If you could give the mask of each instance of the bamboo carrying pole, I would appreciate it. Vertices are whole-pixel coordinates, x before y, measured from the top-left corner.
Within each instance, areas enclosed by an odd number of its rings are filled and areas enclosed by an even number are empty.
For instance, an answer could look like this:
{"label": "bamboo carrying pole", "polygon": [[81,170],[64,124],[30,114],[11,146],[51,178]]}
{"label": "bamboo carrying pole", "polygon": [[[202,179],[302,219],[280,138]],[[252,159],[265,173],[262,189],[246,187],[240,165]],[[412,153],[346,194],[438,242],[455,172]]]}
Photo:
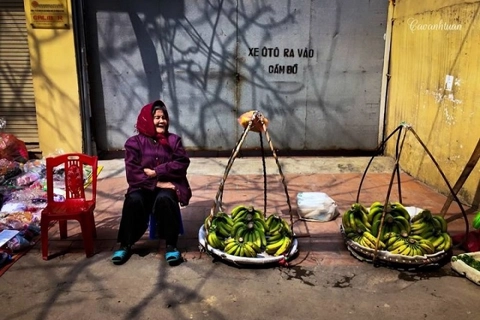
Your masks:
{"label": "bamboo carrying pole", "polygon": [[[458,193],[477,164],[480,158],[480,137],[476,146],[469,160],[465,166],[461,174],[458,179],[453,188],[453,192],[456,194]],[[441,215],[445,215],[451,204],[454,198],[451,194],[447,198],[445,203],[441,211]],[[448,218],[447,221],[450,222],[462,217],[461,213]]]}
{"label": "bamboo carrying pole", "polygon": [[219,211],[224,211],[222,197],[223,199],[223,192],[226,180],[236,157],[237,157],[241,147],[246,139],[247,134],[251,131],[253,126],[258,123],[261,125],[261,129],[259,133],[260,137],[260,142],[262,149],[262,159],[264,183],[264,218],[266,215],[267,190],[265,158],[263,147],[262,132],[265,133],[266,138],[278,168],[279,173],[281,177],[281,181],[283,185],[290,216],[290,226],[293,231],[293,218],[292,209],[285,178],[271,139],[267,129],[264,116],[258,111],[254,111],[252,116],[244,130],[234,149],[227,163],[224,174],[222,177],[213,205],[210,212],[210,216],[214,216]]}
{"label": "bamboo carrying pole", "polygon": [[[392,136],[398,132],[397,143],[396,141],[395,163],[388,189],[384,205],[385,209],[382,214],[378,235],[377,235],[373,257],[373,263],[376,262],[378,255],[378,246],[382,229],[384,224],[384,219],[389,210],[389,199],[395,176],[397,177],[399,198],[399,202],[402,203],[402,198],[400,178],[400,168],[399,164],[405,138],[407,133],[411,132],[435,165],[447,186],[450,192],[450,196],[452,199],[448,205],[454,200],[456,201],[461,211],[461,216],[464,217],[466,228],[466,235],[469,231],[469,227],[468,218],[465,211],[454,190],[451,186],[439,165],[427,147],[410,125],[405,123],[401,123],[381,144],[378,149],[379,150],[383,149],[386,143]],[[360,182],[357,194],[356,202],[359,203],[360,194],[361,188],[367,172],[375,156],[372,156],[364,172]],[[443,218],[445,214],[442,208],[440,214]],[[466,241],[466,237],[465,237],[459,245],[461,245]],[[480,147],[480,139],[476,149]],[[403,137],[400,143],[400,140],[403,132]]]}

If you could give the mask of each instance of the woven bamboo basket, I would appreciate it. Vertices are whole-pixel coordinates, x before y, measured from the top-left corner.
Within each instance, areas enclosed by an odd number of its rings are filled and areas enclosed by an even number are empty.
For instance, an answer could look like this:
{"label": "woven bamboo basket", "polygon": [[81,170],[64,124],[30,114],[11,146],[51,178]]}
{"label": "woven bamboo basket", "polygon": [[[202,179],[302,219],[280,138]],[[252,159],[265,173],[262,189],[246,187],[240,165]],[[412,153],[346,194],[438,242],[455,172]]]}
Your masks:
{"label": "woven bamboo basket", "polygon": [[[383,266],[400,270],[413,271],[423,269],[433,269],[441,267],[447,263],[448,263],[452,255],[452,250],[444,251],[440,251],[433,254],[420,256],[409,256],[397,254],[393,254],[385,250],[375,250],[361,245],[354,241],[346,237],[343,226],[341,224],[340,231],[348,250],[353,256],[359,260]],[[412,217],[422,210],[422,209],[414,207],[405,207]]]}
{"label": "woven bamboo basket", "polygon": [[[373,249],[365,247],[346,237],[343,226],[340,226],[340,230],[347,248],[352,255],[359,260],[400,270],[417,270],[432,269],[440,267],[449,262],[452,255],[452,248],[446,251],[440,251],[433,254],[426,254],[422,256],[408,256],[397,254],[393,254],[385,250]],[[406,133],[411,132],[424,149],[436,167],[450,191],[453,198],[457,203],[465,221],[466,227],[466,233],[468,233],[469,225],[466,213],[462,205],[437,162],[429,150],[410,125],[402,123],[382,142],[378,149],[379,153],[384,148],[386,143],[394,134],[398,133],[398,137],[396,146],[395,163],[384,204],[390,203],[390,194],[396,177],[397,181],[399,201],[402,204],[402,198],[399,162],[405,139]],[[360,204],[360,194],[363,182],[365,178],[370,165],[376,156],[372,156],[364,172],[358,189],[356,202]],[[421,208],[409,206],[406,208],[412,218],[422,210]],[[381,219],[381,227],[383,226],[385,211]]]}

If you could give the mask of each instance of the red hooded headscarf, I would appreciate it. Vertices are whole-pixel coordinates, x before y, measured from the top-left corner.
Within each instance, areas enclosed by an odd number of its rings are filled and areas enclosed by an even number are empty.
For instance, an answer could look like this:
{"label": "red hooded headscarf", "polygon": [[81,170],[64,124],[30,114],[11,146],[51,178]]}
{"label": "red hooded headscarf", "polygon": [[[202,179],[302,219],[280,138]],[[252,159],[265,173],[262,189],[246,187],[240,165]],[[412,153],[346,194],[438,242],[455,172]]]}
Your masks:
{"label": "red hooded headscarf", "polygon": [[[136,129],[139,133],[152,138],[158,141],[163,145],[169,145],[167,140],[168,132],[168,124],[164,134],[160,134],[156,132],[156,129],[153,121],[153,117],[152,113],[153,107],[157,105],[161,105],[165,106],[162,100],[157,100],[144,106],[141,110],[138,116],[136,125]],[[167,118],[169,120],[167,112]]]}

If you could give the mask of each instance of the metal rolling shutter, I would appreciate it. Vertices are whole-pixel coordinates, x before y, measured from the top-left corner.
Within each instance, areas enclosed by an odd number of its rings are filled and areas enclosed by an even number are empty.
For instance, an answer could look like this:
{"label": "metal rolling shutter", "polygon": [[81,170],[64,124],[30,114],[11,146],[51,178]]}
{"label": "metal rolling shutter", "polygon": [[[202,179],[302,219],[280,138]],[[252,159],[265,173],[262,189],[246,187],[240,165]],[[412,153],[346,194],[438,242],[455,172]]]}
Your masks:
{"label": "metal rolling shutter", "polygon": [[39,146],[35,103],[32,79],[32,74],[27,36],[26,20],[23,0],[0,0],[0,118],[4,118],[7,122],[3,132],[11,133],[21,140],[25,142],[29,150],[35,149]]}

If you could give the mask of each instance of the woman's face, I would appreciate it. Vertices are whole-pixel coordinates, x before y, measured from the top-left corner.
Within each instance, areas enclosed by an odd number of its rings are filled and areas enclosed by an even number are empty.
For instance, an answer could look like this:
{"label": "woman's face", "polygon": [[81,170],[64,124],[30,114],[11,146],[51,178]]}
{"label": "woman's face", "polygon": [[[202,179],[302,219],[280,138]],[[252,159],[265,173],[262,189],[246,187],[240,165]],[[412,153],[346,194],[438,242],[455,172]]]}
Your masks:
{"label": "woman's face", "polygon": [[162,110],[156,110],[153,116],[154,125],[157,133],[163,134],[165,133],[168,126],[168,121]]}

